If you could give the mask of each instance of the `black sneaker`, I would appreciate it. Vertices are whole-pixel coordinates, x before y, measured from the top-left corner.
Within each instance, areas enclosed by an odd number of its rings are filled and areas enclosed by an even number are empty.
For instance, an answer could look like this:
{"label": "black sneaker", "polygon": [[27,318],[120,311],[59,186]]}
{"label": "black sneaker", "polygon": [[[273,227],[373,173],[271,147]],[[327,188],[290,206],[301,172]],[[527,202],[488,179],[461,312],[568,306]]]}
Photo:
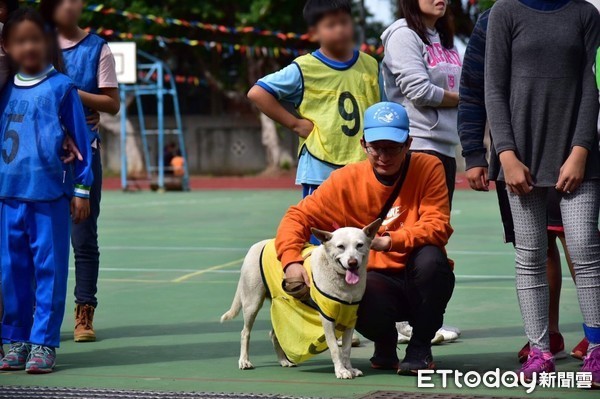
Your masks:
{"label": "black sneaker", "polygon": [[398,367],[397,373],[400,375],[405,375],[416,376],[419,370],[425,370],[434,369],[435,367],[430,346],[420,347],[408,344],[405,357]]}
{"label": "black sneaker", "polygon": [[399,360],[397,356],[397,349],[395,340],[388,343],[377,342],[374,344],[375,348],[373,357],[370,359],[372,368],[380,370],[398,370]]}

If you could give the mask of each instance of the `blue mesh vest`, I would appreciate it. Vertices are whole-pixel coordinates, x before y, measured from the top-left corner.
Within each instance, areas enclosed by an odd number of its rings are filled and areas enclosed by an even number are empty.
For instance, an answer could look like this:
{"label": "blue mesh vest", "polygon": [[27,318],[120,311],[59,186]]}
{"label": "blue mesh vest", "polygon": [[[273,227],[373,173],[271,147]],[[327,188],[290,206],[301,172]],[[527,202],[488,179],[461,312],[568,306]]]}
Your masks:
{"label": "blue mesh vest", "polygon": [[70,165],[65,165],[60,158],[65,135],[59,115],[60,109],[68,93],[75,89],[70,79],[65,75],[52,71],[48,77],[36,85],[29,87],[17,86],[11,81],[2,93],[0,104],[1,115],[0,124],[0,198],[5,198],[36,201],[48,201],[57,199],[65,195],[69,197],[73,196],[73,173]]}
{"label": "blue mesh vest", "polygon": [[[90,33],[78,43],[72,47],[63,49],[63,56],[66,69],[66,73],[73,81],[78,89],[89,93],[96,94],[100,93],[97,76],[102,49],[106,41],[95,34]],[[98,133],[91,130],[90,127],[89,132],[91,141],[99,138]],[[91,110],[84,107],[86,116],[90,114]]]}

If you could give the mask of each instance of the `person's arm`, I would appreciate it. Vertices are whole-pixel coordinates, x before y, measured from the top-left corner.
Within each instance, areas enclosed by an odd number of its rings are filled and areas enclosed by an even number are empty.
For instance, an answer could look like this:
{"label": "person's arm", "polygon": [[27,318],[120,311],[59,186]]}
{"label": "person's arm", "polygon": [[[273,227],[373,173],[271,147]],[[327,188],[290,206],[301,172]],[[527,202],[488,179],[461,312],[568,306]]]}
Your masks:
{"label": "person's arm", "polygon": [[89,198],[90,190],[93,180],[93,174],[91,166],[92,152],[87,129],[85,116],[81,101],[74,87],[65,96],[60,107],[60,115],[61,121],[67,133],[73,140],[81,155],[82,160],[76,160],[74,164],[74,196],[71,207],[73,220],[76,224],[89,217]]}
{"label": "person's arm", "polygon": [[326,231],[331,231],[336,226],[343,225],[343,219],[335,220],[333,215],[343,217],[339,212],[330,211],[336,208],[340,202],[339,192],[340,188],[335,183],[337,172],[333,172],[332,176],[327,180],[312,194],[304,199],[296,206],[291,207],[281,221],[277,234],[275,244],[278,256],[283,266],[286,279],[298,280],[302,279],[306,285],[310,287],[310,280],[304,267],[301,252],[305,244],[310,238],[311,233],[310,228],[315,228]]}
{"label": "person's arm", "polygon": [[248,97],[256,106],[260,111],[276,122],[288,128],[303,138],[308,137],[314,127],[312,122],[308,120],[300,118],[288,111],[280,102],[285,101],[292,103],[297,107],[302,100],[303,90],[303,80],[299,66],[293,63],[281,70],[266,76],[258,81],[248,92]]}
{"label": "person's arm", "polygon": [[440,161],[435,160],[432,170],[429,176],[421,186],[422,194],[418,205],[419,215],[419,220],[414,224],[410,226],[405,225],[398,230],[388,232],[384,234],[391,238],[391,243],[389,249],[390,252],[410,253],[413,249],[427,245],[432,245],[440,247],[444,247],[448,242],[453,230],[450,224],[450,212],[445,174],[443,166]]}
{"label": "person's arm", "polygon": [[248,97],[256,106],[260,111],[276,122],[277,122],[291,130],[299,136],[306,139],[314,128],[313,123],[306,119],[299,118],[287,111],[275,97],[261,86],[256,85],[252,87],[248,93]]}
{"label": "person's arm", "polygon": [[[4,87],[10,77],[10,60],[2,48],[0,46],[0,91]],[[4,25],[0,22],[0,32],[1,34]]]}
{"label": "person's arm", "polygon": [[585,60],[582,66],[581,95],[579,110],[572,142],[572,147],[578,146],[589,150],[598,145],[598,141],[596,128],[599,105],[598,98],[598,87],[597,89],[594,73],[594,66],[598,49],[600,45],[600,16],[593,6],[588,5],[594,12],[589,14],[584,27]]}
{"label": "person's arm", "polygon": [[[108,45],[104,44],[101,50],[100,57],[98,64],[97,79],[100,90],[100,94],[94,94],[80,90],[79,92],[82,102],[86,107],[98,112],[103,112],[115,115],[120,111],[120,98],[118,88],[118,83],[116,71],[115,59]],[[97,125],[100,117],[96,114],[88,118],[88,124],[92,124]]]}
{"label": "person's arm", "polygon": [[118,88],[100,88],[100,94],[93,94],[82,90],[78,90],[83,105],[96,111],[103,112],[115,115],[120,111],[120,98]]}
{"label": "person's arm", "polygon": [[[582,88],[580,104],[573,138],[571,144],[571,153],[561,168],[556,188],[559,191],[569,193],[574,192],[584,179],[588,154],[593,148],[598,146],[597,126],[599,109],[598,94],[594,72],[594,66],[598,49],[600,45],[600,15],[594,8],[588,15],[584,28],[585,60],[582,66]],[[589,4],[588,8],[593,9]]]}
{"label": "person's arm", "polygon": [[338,184],[339,171],[335,171],[313,194],[303,199],[298,205],[290,207],[281,221],[277,232],[275,244],[278,256],[284,268],[294,263],[303,263],[301,252],[305,244],[310,239],[311,233],[310,228],[315,228],[327,231],[333,231],[335,226],[341,226],[345,224],[344,217],[341,213],[332,211],[339,207],[340,199],[340,190],[343,190],[343,184]]}
{"label": "person's arm", "polygon": [[504,10],[505,2],[499,2],[493,7],[489,18],[486,39],[485,72],[485,96],[486,108],[495,150],[499,156],[503,168],[506,185],[511,192],[521,195],[528,193],[533,189],[533,180],[528,168],[517,158],[517,150],[511,121],[510,98],[512,60],[512,23],[510,10]]}
{"label": "person's arm", "polygon": [[456,107],[458,104],[458,93],[451,92],[437,86],[431,82],[427,69],[424,63],[422,52],[422,43],[418,36],[412,30],[402,28],[393,33],[387,42],[385,50],[386,54],[385,61],[386,65],[395,78],[395,82],[407,99],[419,106],[442,107]]}
{"label": "person's arm", "polygon": [[598,90],[600,90],[600,48],[598,48],[596,56],[595,70],[596,76],[596,82]]}
{"label": "person's arm", "polygon": [[485,106],[484,80],[485,56],[485,46],[488,12],[479,18],[471,36],[465,53],[460,85],[460,99],[458,107],[458,132],[463,150],[462,154],[466,161],[467,178],[471,187],[478,191],[487,191],[489,182],[487,173],[489,166],[486,157],[487,150],[484,143],[487,118]]}
{"label": "person's arm", "polygon": [[509,104],[510,94],[511,72],[512,24],[509,17],[502,7],[503,3],[497,3],[491,12],[489,19],[486,40],[485,67],[485,101],[487,113],[496,152],[499,154],[505,151],[516,151],[516,145],[511,121],[512,117]]}

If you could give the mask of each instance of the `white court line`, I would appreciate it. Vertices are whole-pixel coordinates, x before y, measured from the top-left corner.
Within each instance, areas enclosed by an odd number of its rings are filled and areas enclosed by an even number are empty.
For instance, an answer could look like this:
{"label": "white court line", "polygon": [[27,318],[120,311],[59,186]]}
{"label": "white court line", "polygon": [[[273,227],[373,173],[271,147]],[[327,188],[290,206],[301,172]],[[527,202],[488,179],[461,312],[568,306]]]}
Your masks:
{"label": "white court line", "polygon": [[[239,274],[241,270],[219,270],[197,269],[164,269],[142,268],[111,268],[101,267],[101,272],[146,272],[150,273],[154,272],[159,273],[167,273],[171,272],[176,273],[191,273],[202,272],[202,274]],[[502,280],[512,280],[516,277],[508,275],[454,275],[458,279],[479,279]],[[70,268],[71,272],[75,270],[74,268]]]}
{"label": "white court line", "polygon": [[[191,246],[101,246],[101,250],[110,251],[175,251],[198,252],[206,251],[207,252],[213,252],[248,251],[250,247],[213,247]],[[502,251],[474,251],[455,250],[449,251],[449,255],[482,256],[514,256],[514,252]]]}
{"label": "white court line", "polygon": [[460,255],[487,256],[514,256],[514,250],[513,252],[505,251],[471,251],[455,250],[451,250],[447,252],[450,256],[455,255]]}
{"label": "white court line", "polygon": [[118,209],[135,208],[146,207],[163,206],[184,205],[192,205],[203,204],[218,203],[229,202],[233,200],[230,198],[208,198],[204,199],[185,200],[163,201],[153,201],[141,203],[116,204],[103,206],[103,208],[110,209]]}
{"label": "white court line", "polygon": [[184,246],[177,247],[167,246],[101,246],[101,250],[116,251],[174,251],[197,252],[204,252],[202,251],[211,252],[211,251],[216,252],[223,251],[221,252],[240,251],[248,251],[250,247],[206,247]]}
{"label": "white court line", "polygon": [[[202,272],[202,274],[239,274],[240,270],[212,270],[204,269],[206,270],[190,269],[163,269],[141,268],[113,268],[101,267],[101,272],[145,272],[168,273],[172,272],[175,273],[191,273]],[[459,274],[454,276],[459,280],[461,279],[468,280],[504,280],[511,281],[515,279],[515,275],[465,275]],[[563,277],[563,281],[572,281],[571,277]],[[74,271],[74,268],[70,268],[70,271]]]}
{"label": "white court line", "polygon": [[512,275],[455,275],[456,280],[457,279],[481,279],[500,280],[514,280],[516,276]]}
{"label": "white court line", "polygon": [[[176,273],[190,273],[198,271],[197,269],[163,269],[141,268],[120,268],[102,267],[99,269],[103,272],[146,272],[167,273],[171,272]],[[75,271],[74,266],[68,269],[71,271]]]}

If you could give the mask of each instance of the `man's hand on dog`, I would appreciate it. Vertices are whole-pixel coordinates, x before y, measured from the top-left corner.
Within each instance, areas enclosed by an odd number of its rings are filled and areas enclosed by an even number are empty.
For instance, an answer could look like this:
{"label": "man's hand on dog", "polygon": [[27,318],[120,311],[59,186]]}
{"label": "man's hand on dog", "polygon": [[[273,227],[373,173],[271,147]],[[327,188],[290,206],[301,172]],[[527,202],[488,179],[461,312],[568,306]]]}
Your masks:
{"label": "man's hand on dog", "polygon": [[301,263],[290,263],[285,269],[285,275],[286,279],[301,278],[303,279],[306,286],[310,287],[310,281],[306,270]]}
{"label": "man's hand on dog", "polygon": [[378,252],[388,252],[391,248],[392,241],[390,236],[380,236],[375,238],[374,238],[371,244],[371,249]]}

